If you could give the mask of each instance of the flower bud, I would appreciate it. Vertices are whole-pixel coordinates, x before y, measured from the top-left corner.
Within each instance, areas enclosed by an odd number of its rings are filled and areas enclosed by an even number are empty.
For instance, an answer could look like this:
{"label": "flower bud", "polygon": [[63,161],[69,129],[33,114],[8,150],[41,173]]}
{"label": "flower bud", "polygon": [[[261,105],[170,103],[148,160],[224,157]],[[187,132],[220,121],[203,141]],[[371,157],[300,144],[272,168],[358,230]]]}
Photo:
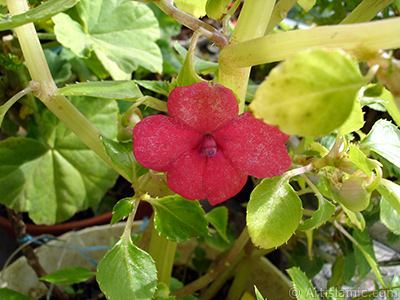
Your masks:
{"label": "flower bud", "polygon": [[371,195],[371,193],[366,190],[366,184],[363,178],[359,177],[351,177],[345,181],[342,186],[339,192],[340,200],[341,204],[350,210],[354,212],[358,212],[364,210],[369,206]]}
{"label": "flower bud", "polygon": [[136,111],[130,112],[128,114],[128,110],[125,114],[118,116],[118,130],[117,137],[118,141],[123,142],[130,141],[132,138],[132,132],[134,127],[137,123],[141,121],[141,116],[140,111]]}

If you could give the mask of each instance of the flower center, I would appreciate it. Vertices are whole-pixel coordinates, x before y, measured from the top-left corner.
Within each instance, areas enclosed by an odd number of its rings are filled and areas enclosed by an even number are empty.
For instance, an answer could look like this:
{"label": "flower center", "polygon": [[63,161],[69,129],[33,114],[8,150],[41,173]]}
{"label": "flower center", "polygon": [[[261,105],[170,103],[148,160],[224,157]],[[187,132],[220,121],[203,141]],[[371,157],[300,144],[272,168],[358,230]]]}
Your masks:
{"label": "flower center", "polygon": [[213,137],[206,135],[206,137],[205,135],[201,144],[201,149],[202,153],[209,157],[210,157],[216,154],[217,150],[217,145]]}

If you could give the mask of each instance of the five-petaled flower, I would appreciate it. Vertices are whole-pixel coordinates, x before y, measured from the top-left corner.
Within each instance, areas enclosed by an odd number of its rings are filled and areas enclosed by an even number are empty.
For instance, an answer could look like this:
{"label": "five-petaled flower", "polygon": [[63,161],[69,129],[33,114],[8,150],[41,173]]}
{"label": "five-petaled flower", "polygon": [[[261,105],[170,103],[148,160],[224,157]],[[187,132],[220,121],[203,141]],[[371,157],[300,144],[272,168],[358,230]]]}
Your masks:
{"label": "five-petaled flower", "polygon": [[135,126],[133,132],[134,142],[133,151],[135,157],[140,164],[156,171],[167,172],[167,183],[171,190],[185,198],[192,200],[197,199],[208,199],[209,203],[213,205],[220,203],[237,194],[246,183],[248,175],[260,178],[279,176],[289,169],[291,162],[284,143],[290,137],[274,127],[254,118],[249,111],[238,116],[238,103],[233,93],[222,85],[203,82],[189,86],[176,88],[170,93],[167,104],[170,117],[161,115],[151,116],[144,119]]}

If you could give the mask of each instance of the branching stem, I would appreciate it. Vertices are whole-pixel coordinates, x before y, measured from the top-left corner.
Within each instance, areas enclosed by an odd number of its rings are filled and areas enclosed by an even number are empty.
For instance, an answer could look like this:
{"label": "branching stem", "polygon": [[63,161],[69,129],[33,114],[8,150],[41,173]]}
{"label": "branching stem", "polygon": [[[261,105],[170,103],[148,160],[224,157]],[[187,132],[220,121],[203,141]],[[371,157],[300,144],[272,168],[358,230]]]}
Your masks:
{"label": "branching stem", "polygon": [[157,5],[162,11],[175,20],[194,31],[199,30],[197,29],[201,28],[205,29],[203,35],[215,44],[219,48],[221,49],[229,43],[225,35],[220,32],[212,26],[182,11],[175,7],[170,1],[166,0],[135,0],[141,2],[151,2]]}
{"label": "branching stem", "polygon": [[[58,89],[52,77],[39,40],[34,24],[30,23],[25,25],[15,28],[28,69],[32,79],[40,83],[40,89],[36,91],[35,96],[39,98],[47,107],[51,111],[81,140],[107,163],[118,173],[128,180],[130,180],[128,175],[114,164],[111,161],[105,152],[101,142],[101,132],[84,116],[62,95],[53,95]],[[7,0],[8,7],[11,14],[15,15],[23,13],[29,9],[28,5],[26,0]]]}

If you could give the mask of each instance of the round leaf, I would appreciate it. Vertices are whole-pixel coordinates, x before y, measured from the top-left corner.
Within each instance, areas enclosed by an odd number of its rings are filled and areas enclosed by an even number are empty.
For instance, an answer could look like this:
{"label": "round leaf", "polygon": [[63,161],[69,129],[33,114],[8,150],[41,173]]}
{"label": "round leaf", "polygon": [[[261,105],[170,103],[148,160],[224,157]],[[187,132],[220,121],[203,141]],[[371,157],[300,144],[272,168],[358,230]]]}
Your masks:
{"label": "round leaf", "polygon": [[[28,138],[10,138],[0,143],[0,202],[11,208],[20,211],[28,211],[31,219],[37,224],[44,224],[48,225],[67,220],[79,210],[83,210],[98,203],[107,190],[113,186],[118,174],[92,151],[87,148],[70,130],[49,111],[45,110],[41,117],[41,135],[37,138],[43,140],[43,142]],[[71,102],[98,128],[106,135],[112,137],[116,135],[116,127],[109,124],[116,124],[118,108],[115,101],[104,101],[92,98],[76,97]]]}
{"label": "round leaf", "polygon": [[142,4],[131,1],[121,0],[81,0],[77,6],[81,20],[83,24],[79,24],[66,14],[60,14],[52,18],[55,24],[55,33],[59,42],[73,51],[77,56],[88,57],[93,50],[106,69],[114,79],[121,80],[129,79],[132,72],[140,65],[153,72],[161,72],[162,64],[162,57],[160,49],[155,42],[159,37],[159,25],[150,8]]}
{"label": "round leaf", "polygon": [[340,50],[330,50],[316,49],[299,53],[274,68],[266,79],[260,86],[255,95],[254,99],[250,105],[250,109],[255,116],[272,125],[279,127],[285,133],[304,136],[316,136],[328,134],[343,124],[349,116],[356,98],[357,91],[365,84],[365,80],[360,73],[358,68],[354,61]]}
{"label": "round leaf", "polygon": [[264,179],[253,191],[250,197],[247,209],[247,222],[248,228],[253,244],[259,247],[266,249],[279,246],[286,242],[292,235],[298,226],[302,216],[302,205],[300,199],[290,185],[287,178],[281,176],[277,177]]}

